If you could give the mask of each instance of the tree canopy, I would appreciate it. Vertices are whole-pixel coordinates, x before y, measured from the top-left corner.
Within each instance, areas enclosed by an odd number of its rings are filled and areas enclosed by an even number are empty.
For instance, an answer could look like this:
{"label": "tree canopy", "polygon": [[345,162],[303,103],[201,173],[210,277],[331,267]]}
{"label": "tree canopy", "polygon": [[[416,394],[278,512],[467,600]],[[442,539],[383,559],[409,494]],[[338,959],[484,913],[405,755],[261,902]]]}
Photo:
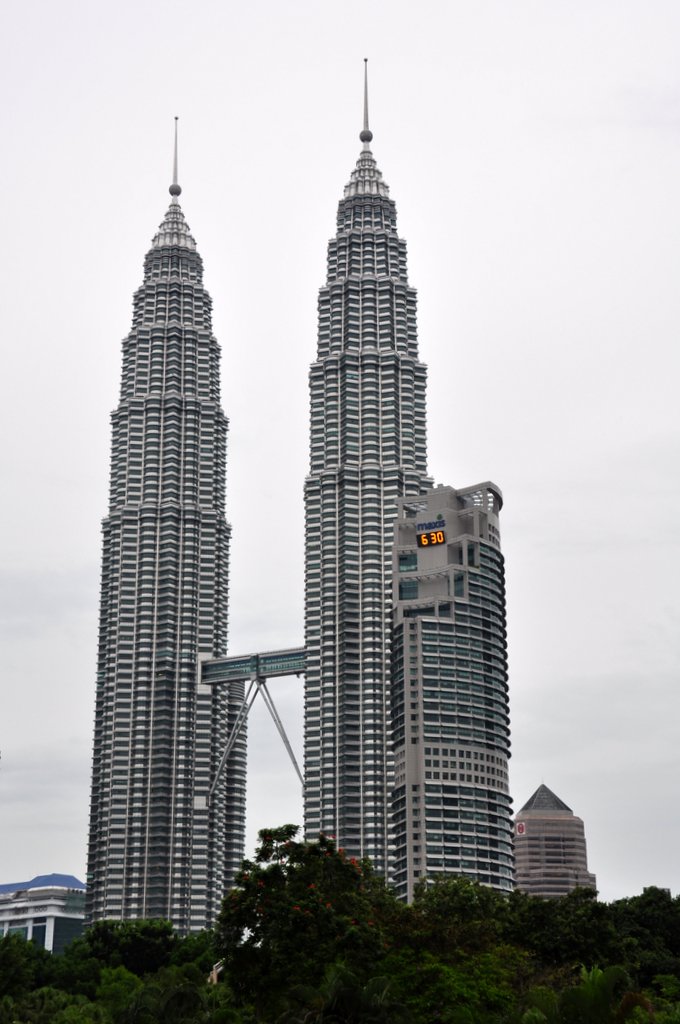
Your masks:
{"label": "tree canopy", "polygon": [[[562,899],[544,900],[520,893],[502,894],[462,877],[423,880],[410,907],[400,902],[366,862],[350,857],[327,835],[314,842],[299,841],[295,825],[262,831],[256,858],[246,861],[226,898],[215,931],[180,938],[166,921],[98,922],[57,957],[12,934],[0,939],[0,1024],[304,1024],[603,1024],[680,1024],[680,900],[656,887],[612,904],[601,903],[591,890],[577,890]],[[217,985],[207,981],[217,960],[222,962]]]}

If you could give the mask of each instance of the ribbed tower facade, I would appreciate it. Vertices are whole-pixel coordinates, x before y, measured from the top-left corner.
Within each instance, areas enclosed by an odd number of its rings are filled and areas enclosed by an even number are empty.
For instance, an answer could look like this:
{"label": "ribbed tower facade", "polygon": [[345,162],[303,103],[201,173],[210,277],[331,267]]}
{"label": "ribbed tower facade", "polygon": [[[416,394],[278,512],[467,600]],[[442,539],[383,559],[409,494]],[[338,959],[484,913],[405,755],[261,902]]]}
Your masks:
{"label": "ribbed tower facade", "polygon": [[245,734],[241,736],[211,800],[208,792],[242,694],[242,684],[212,688],[200,682],[200,661],[226,653],[230,527],[225,520],[226,420],[220,405],[220,350],[211,328],[211,299],[203,285],[203,264],[178,201],[180,190],[175,176],[171,204],[145,258],[143,283],[134,296],[133,327],[123,343],[123,367],[119,406],[113,414],[109,513],[103,523],[103,559],[88,871],[87,919],[168,918],[184,933],[213,923],[222,896],[242,857],[245,804]]}
{"label": "ribbed tower facade", "polygon": [[406,244],[397,234],[396,209],[369,146],[372,139],[365,106],[363,149],[338,207],[336,236],[328,244],[327,279],[319,294],[317,357],[310,370],[311,444],[310,473],[305,483],[306,545],[305,610],[307,662],[305,693],[305,832],[310,839],[320,832],[331,834],[351,855],[371,857],[377,870],[387,874],[389,854],[389,795],[393,778],[389,714],[392,593],[391,572],[393,530],[398,497],[421,494],[427,487],[425,406],[426,368],[417,360],[416,295],[407,278]]}

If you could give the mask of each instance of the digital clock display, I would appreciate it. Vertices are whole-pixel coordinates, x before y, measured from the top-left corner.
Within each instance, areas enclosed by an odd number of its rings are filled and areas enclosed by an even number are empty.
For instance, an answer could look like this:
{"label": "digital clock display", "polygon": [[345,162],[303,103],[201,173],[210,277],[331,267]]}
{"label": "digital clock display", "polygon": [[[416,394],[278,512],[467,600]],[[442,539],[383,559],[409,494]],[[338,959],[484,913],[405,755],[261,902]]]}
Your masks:
{"label": "digital clock display", "polygon": [[436,530],[416,534],[416,539],[418,547],[427,547],[442,544],[446,542],[445,532],[442,530]]}

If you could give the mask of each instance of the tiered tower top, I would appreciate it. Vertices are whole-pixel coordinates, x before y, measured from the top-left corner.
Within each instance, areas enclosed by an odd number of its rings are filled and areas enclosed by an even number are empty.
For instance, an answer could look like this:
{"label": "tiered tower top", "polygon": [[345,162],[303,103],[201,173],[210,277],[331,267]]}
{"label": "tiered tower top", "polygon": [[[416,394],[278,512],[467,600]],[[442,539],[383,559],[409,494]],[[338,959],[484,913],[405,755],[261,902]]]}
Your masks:
{"label": "tiered tower top", "polygon": [[344,197],[348,198],[355,195],[372,195],[389,196],[389,189],[387,185],[382,179],[382,175],[371,152],[370,145],[373,135],[369,127],[367,71],[367,59],[365,59],[364,96],[364,121],[360,137],[363,147],[355,169],[351,175],[350,182],[345,186]]}
{"label": "tiered tower top", "polygon": [[178,118],[175,117],[174,155],[173,162],[173,179],[168,191],[172,197],[170,205],[160,226],[158,232],[154,237],[152,243],[152,248],[159,248],[167,246],[179,246],[195,251],[196,244],[179,204],[178,198],[182,191],[181,187],[178,182]]}

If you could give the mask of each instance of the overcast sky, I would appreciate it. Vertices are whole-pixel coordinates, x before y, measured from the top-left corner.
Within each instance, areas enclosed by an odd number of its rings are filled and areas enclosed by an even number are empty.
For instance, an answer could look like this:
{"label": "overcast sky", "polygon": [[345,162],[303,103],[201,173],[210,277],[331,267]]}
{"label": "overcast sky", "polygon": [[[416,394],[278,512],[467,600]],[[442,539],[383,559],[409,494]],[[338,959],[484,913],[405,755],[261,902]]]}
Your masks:
{"label": "overcast sky", "polygon": [[[179,114],[181,204],[202,253],[222,353],[223,405],[230,420],[227,505],[232,532],[230,653],[296,645],[303,640],[303,480],[308,467],[307,372],[316,350],[316,304],[338,200],[360,151],[363,57],[369,57],[372,148],[398,207],[400,234],[408,241],[410,282],[419,290],[419,353],[428,367],[429,466],[437,482],[463,487],[490,478],[503,489],[502,540],[507,566],[512,735],[511,788],[517,810],[543,781],[585,821],[590,863],[604,900],[632,895],[651,883],[680,890],[679,728],[680,720],[680,412],[680,6],[676,0],[420,0],[238,2],[23,0],[5,4],[0,29],[2,236],[0,282],[2,366],[0,502],[0,883],[58,870],[85,877],[102,516],[106,515],[111,411],[117,403],[121,354],[146,251],[169,202],[173,116]],[[249,846],[259,828],[302,819],[300,786],[263,707],[250,719]],[[271,689],[301,757],[302,679],[273,681]]]}

